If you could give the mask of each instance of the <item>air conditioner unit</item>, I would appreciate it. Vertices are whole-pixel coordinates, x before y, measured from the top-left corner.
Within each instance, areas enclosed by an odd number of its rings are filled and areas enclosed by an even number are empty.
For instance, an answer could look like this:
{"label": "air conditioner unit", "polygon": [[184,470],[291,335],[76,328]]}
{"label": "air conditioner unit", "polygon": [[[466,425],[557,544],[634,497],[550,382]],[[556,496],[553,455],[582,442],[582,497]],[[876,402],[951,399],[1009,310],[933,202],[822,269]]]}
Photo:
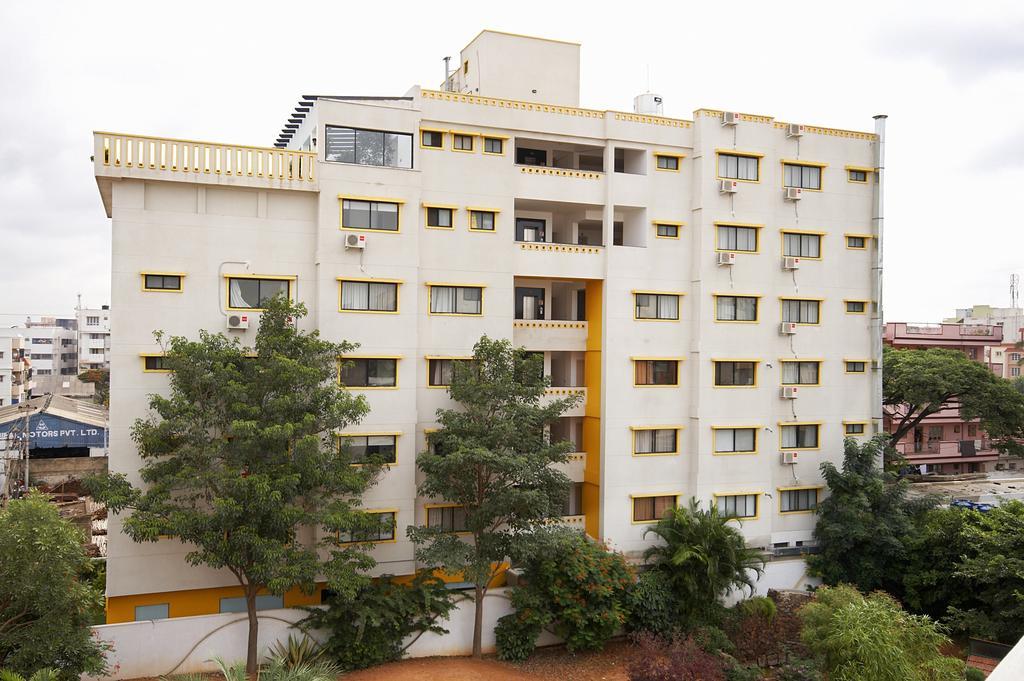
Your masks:
{"label": "air conditioner unit", "polygon": [[362,234],[350,234],[345,236],[345,249],[366,249],[366,236]]}
{"label": "air conditioner unit", "polygon": [[731,126],[736,125],[739,121],[739,114],[735,112],[723,112],[723,116],[722,123],[723,126]]}
{"label": "air conditioner unit", "polygon": [[798,396],[798,387],[794,386],[782,386],[780,393],[781,398],[786,399],[796,399]]}
{"label": "air conditioner unit", "polygon": [[796,124],[787,124],[786,131],[787,137],[799,137],[803,135],[803,126]]}
{"label": "air conditioner unit", "polygon": [[796,334],[797,330],[797,324],[790,322],[782,322],[779,329],[780,335],[792,335]]}
{"label": "air conditioner unit", "polygon": [[791,256],[784,256],[782,260],[782,265],[783,269],[790,270],[795,270],[800,268],[800,258]]}
{"label": "air conditioner unit", "polygon": [[784,189],[785,195],[785,199],[791,201],[796,201],[802,199],[802,189],[795,187],[787,187]]}
{"label": "air conditioner unit", "polygon": [[738,189],[738,182],[731,180],[720,180],[720,193],[736,193]]}
{"label": "air conditioner unit", "polygon": [[736,261],[736,252],[719,252],[717,255],[717,264],[727,266],[734,265]]}
{"label": "air conditioner unit", "polygon": [[781,452],[781,463],[784,465],[792,465],[798,463],[799,457],[799,452],[793,451],[789,452]]}
{"label": "air conditioner unit", "polygon": [[226,323],[226,327],[229,329],[236,329],[243,330],[249,328],[249,315],[231,314],[227,316]]}

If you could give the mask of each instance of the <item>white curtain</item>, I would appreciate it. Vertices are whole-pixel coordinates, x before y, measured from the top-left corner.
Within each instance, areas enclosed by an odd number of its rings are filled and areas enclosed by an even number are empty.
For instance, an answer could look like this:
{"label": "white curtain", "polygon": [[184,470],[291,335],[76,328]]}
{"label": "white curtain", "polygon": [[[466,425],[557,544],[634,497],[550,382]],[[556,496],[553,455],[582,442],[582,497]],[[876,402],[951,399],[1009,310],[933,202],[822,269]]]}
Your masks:
{"label": "white curtain", "polygon": [[678,319],[678,309],[679,297],[674,295],[662,295],[658,297],[658,318],[663,319]]}
{"label": "white curtain", "polygon": [[716,318],[720,320],[732,320],[736,319],[736,298],[729,296],[719,296],[717,299],[717,311]]}
{"label": "white curtain", "polygon": [[230,307],[235,308],[253,308],[258,307],[258,283],[250,280],[236,279],[229,279],[229,287]]}
{"label": "white curtain", "polygon": [[451,313],[455,312],[455,303],[457,290],[455,287],[437,286],[433,286],[430,291],[431,299],[431,312],[438,313]]}
{"label": "white curtain", "polygon": [[347,310],[364,310],[368,309],[367,302],[368,299],[367,292],[369,284],[365,282],[342,281],[342,301],[341,308]]}
{"label": "white curtain", "polygon": [[392,283],[370,283],[368,292],[369,300],[369,309],[380,311],[395,311],[397,308],[397,285]]}

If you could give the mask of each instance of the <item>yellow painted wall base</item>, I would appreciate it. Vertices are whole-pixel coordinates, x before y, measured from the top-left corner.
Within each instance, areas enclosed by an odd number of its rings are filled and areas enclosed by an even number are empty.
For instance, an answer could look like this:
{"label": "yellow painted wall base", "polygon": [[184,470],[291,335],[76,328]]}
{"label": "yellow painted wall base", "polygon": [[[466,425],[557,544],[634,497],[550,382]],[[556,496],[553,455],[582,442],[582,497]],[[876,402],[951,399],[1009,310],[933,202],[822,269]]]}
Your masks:
{"label": "yellow painted wall base", "polygon": [[[140,606],[168,604],[169,617],[183,617],[201,615],[216,614],[220,612],[220,599],[245,596],[241,586],[236,586],[162,592],[109,597],[106,600],[106,623],[110,624],[135,621],[135,607]],[[312,594],[307,594],[296,588],[285,593],[283,600],[285,607],[291,607],[320,604],[323,584],[318,582]]]}

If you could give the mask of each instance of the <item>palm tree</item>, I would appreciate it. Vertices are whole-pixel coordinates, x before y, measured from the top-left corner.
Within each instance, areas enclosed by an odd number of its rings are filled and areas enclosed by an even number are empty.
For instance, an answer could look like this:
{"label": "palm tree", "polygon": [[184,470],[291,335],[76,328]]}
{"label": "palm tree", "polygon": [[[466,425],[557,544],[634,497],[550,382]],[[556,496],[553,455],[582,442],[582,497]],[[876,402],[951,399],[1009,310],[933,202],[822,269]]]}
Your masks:
{"label": "palm tree", "polygon": [[[749,588],[753,594],[755,582],[764,571],[764,558],[759,550],[747,547],[742,533],[728,522],[731,518],[720,513],[715,505],[710,505],[709,510],[702,510],[697,499],[691,499],[688,508],[673,508],[655,525],[648,528],[644,534],[655,534],[663,543],[647,548],[643,559],[669,580],[681,617],[703,619],[712,614],[721,597],[736,589]],[[691,619],[695,623],[701,620]]]}

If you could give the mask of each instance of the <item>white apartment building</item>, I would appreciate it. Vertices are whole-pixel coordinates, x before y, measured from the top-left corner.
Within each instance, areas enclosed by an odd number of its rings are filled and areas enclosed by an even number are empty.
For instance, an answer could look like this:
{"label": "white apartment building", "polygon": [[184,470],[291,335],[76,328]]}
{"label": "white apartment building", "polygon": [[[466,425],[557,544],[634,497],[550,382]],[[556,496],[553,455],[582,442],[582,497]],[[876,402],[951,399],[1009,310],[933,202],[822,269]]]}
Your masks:
{"label": "white apartment building", "polygon": [[75,319],[43,316],[36,319],[28,318],[22,330],[26,341],[26,356],[31,358],[32,376],[35,383],[35,394],[61,394],[69,391],[78,374],[78,335],[75,329]]}
{"label": "white apartment building", "polygon": [[21,329],[0,329],[0,407],[18,404],[29,398],[34,384],[30,378],[30,360],[26,362],[24,358],[26,346],[26,342]]}
{"label": "white apartment building", "polygon": [[100,309],[76,307],[76,314],[78,335],[77,340],[78,352],[77,361],[80,372],[88,369],[109,368],[110,354],[110,310],[108,305],[103,305]]}
{"label": "white apartment building", "polygon": [[[442,500],[417,498],[415,461],[439,408],[451,405],[444,387],[452,361],[467,357],[483,333],[543,353],[555,394],[580,393],[585,400],[552,428],[554,436],[573,440],[577,450],[565,471],[576,484],[565,519],[631,556],[650,544],[643,533],[665,509],[694,498],[733,514],[751,546],[796,553],[812,540],[813,508],[824,492],[818,465],[841,460],[844,435],[866,436],[880,429],[881,148],[884,118],[871,133],[787,123],[765,115],[699,109],[690,120],[661,116],[659,98],[642,94],[632,112],[579,107],[579,44],[484,31],[469,44],[441,90],[415,87],[398,97],[303,96],[273,149],[95,132],[95,174],[113,233],[112,305],[120,317],[111,345],[111,469],[138,481],[139,460],[128,429],[146,410],[146,395],[166,388],[152,330],[189,336],[208,328],[253,342],[262,298],[283,289],[310,309],[303,327],[360,343],[345,383],[366,395],[373,411],[344,435],[394,457],[379,484],[366,494],[364,508],[394,517],[395,532],[376,544],[377,573],[411,574],[417,567],[405,527],[426,522],[458,529],[461,515]],[[132,544],[112,517],[108,556],[108,622],[202,614],[236,607],[240,592],[229,575],[184,565],[185,547],[173,541]],[[287,594],[285,606],[319,599]]]}

